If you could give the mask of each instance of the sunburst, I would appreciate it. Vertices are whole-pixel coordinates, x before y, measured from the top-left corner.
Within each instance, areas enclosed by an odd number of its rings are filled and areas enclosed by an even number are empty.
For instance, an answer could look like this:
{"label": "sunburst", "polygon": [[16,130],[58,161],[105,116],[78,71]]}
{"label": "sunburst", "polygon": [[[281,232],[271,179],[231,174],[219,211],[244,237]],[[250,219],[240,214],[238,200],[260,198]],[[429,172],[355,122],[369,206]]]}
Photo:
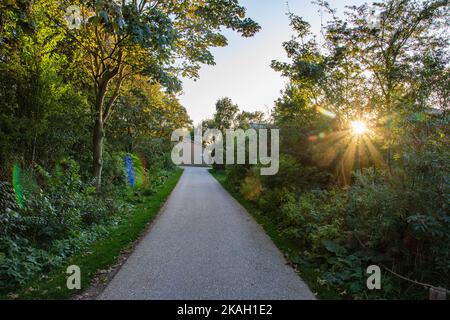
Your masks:
{"label": "sunburst", "polygon": [[322,166],[333,167],[337,175],[339,184],[346,185],[350,184],[352,172],[356,169],[368,166],[368,165],[383,166],[384,162],[383,157],[375,146],[373,141],[377,136],[377,129],[370,126],[370,123],[362,120],[355,120],[348,123],[348,128],[344,130],[334,132],[326,135],[325,139],[318,139],[313,141],[317,163]]}

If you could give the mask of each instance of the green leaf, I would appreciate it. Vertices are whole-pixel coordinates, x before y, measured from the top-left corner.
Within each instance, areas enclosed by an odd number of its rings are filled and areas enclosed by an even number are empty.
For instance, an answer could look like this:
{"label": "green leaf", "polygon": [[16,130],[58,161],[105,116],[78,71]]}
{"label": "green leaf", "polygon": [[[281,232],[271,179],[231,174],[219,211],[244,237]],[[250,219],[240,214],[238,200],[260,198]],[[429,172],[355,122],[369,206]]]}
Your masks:
{"label": "green leaf", "polygon": [[337,255],[342,255],[346,253],[346,249],[343,247],[337,244],[332,241],[328,240],[324,240],[323,243],[323,244],[328,251],[336,254]]}

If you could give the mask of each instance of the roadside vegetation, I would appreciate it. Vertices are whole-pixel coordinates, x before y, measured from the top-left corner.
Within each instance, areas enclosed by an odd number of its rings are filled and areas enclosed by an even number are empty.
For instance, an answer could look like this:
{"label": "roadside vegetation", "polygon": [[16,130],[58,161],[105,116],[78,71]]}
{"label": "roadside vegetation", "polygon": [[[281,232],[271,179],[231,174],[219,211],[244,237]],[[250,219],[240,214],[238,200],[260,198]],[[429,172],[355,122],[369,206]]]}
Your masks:
{"label": "roadside vegetation", "polygon": [[1,1],[0,9],[0,296],[12,298],[65,298],[71,295],[65,285],[65,269],[69,263],[80,264],[84,289],[98,269],[107,267],[136,238],[144,227],[154,216],[174,186],[179,175],[170,158],[171,147],[170,136],[174,129],[191,126],[191,119],[177,97],[181,87],[180,77],[196,78],[201,64],[215,64],[209,48],[225,46],[228,40],[220,33],[223,28],[232,29],[247,38],[259,31],[259,25],[245,15],[245,9],[235,1],[109,1],[104,0],[82,1],[25,0],[21,1]]}
{"label": "roadside vegetation", "polygon": [[[89,227],[84,227],[83,230],[69,238],[54,242],[53,247],[39,249],[28,246],[23,248],[29,257],[22,256],[16,257],[16,265],[9,265],[13,268],[18,268],[13,276],[20,275],[20,278],[10,277],[3,288],[1,297],[5,299],[64,299],[69,298],[89,288],[94,277],[98,275],[99,270],[106,270],[117,262],[119,256],[130,249],[135,240],[138,240],[144,230],[155,217],[175,186],[182,173],[181,169],[160,172],[156,183],[143,189],[143,196],[131,196],[118,201],[122,206],[121,210],[109,215],[108,220]],[[67,288],[66,283],[68,275],[66,272],[69,265],[79,266],[81,271],[81,290],[71,290]],[[25,271],[21,263],[29,265],[33,264],[33,269]],[[40,260],[36,259],[40,252],[44,255]],[[62,242],[65,246],[61,249],[57,248]],[[124,206],[128,210],[123,210]]]}
{"label": "roadside vegetation", "polygon": [[[215,166],[215,175],[260,221],[321,298],[425,298],[430,286],[450,289],[449,132],[449,0],[384,0],[374,5],[348,8],[346,17],[340,19],[326,1],[317,1],[327,19],[321,37],[314,37],[305,19],[289,12],[294,37],[282,44],[290,61],[273,61],[271,66],[289,81],[270,114],[242,111],[228,98],[219,99],[213,119],[204,121],[204,128],[280,128],[280,162],[277,176],[261,176],[257,165]],[[221,31],[227,28],[251,38],[261,27],[246,15],[245,9],[236,0],[142,1],[81,1],[25,0],[0,3],[0,296],[10,298],[67,298],[73,293],[65,288],[65,269],[68,264],[80,264],[84,289],[98,270],[108,267],[141,233],[175,185],[180,173],[170,160],[172,130],[193,124],[177,97],[181,89],[181,77],[197,78],[201,64],[215,64],[210,48],[228,45]],[[381,290],[366,290],[366,267],[379,264],[383,272]],[[80,16],[66,11],[69,5],[77,5]]]}
{"label": "roadside vegetation", "polygon": [[[375,24],[368,23],[367,17],[372,9],[366,5],[349,8],[345,19],[339,19],[326,2],[318,2],[329,18],[323,29],[323,39],[314,38],[307,22],[300,16],[289,14],[295,36],[283,45],[291,62],[273,62],[272,66],[290,81],[267,120],[257,123],[259,127],[280,129],[280,169],[276,176],[260,176],[257,166],[228,165],[219,176],[222,183],[262,221],[272,235],[284,243],[290,257],[304,273],[311,287],[323,297],[328,297],[331,291],[338,297],[358,299],[373,298],[427,298],[429,286],[450,288],[450,213],[448,204],[450,163],[448,131],[449,72],[448,29],[449,22],[448,1],[415,1],[387,0],[374,5],[375,10],[381,14]],[[366,267],[377,264],[382,269],[381,290],[368,290],[366,286]],[[239,121],[235,107],[227,107],[229,128],[249,128]]]}

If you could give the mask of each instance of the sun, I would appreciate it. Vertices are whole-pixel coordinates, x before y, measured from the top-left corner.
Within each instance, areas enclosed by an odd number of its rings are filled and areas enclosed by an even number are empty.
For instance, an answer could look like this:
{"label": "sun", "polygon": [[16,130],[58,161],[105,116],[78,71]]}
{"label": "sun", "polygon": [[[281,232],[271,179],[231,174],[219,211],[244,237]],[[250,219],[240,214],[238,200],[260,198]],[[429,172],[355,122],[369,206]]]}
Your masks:
{"label": "sun", "polygon": [[351,128],[353,135],[355,135],[359,136],[364,134],[368,132],[367,124],[365,122],[359,121],[354,121],[352,122],[351,123]]}

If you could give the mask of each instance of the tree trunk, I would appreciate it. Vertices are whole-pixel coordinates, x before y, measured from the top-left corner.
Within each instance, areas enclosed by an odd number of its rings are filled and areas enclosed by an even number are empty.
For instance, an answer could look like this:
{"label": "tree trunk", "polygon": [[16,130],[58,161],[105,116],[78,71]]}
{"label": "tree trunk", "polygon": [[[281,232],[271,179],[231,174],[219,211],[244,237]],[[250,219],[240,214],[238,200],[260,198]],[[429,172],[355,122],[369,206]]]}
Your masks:
{"label": "tree trunk", "polygon": [[95,186],[98,193],[101,188],[101,183],[103,163],[103,150],[104,128],[104,124],[101,118],[97,118],[95,122],[93,136],[93,163],[95,182]]}
{"label": "tree trunk", "polygon": [[102,175],[103,161],[103,140],[105,135],[104,128],[104,118],[103,109],[104,101],[107,89],[108,83],[107,81],[100,81],[97,88],[96,93],[96,99],[95,104],[96,114],[94,127],[93,132],[93,167],[94,171],[95,185],[97,192],[100,192],[101,186]]}
{"label": "tree trunk", "polygon": [[[108,71],[96,82],[95,93],[96,98],[95,103],[95,109],[96,113],[93,134],[93,167],[94,171],[95,185],[97,192],[100,192],[101,188],[103,161],[103,140],[105,136],[104,127],[111,113],[111,109],[114,102],[118,97],[121,84],[123,80],[122,74],[123,68],[118,67],[112,71]],[[120,78],[112,95],[106,103],[105,106],[105,98],[110,82],[119,72]]]}

